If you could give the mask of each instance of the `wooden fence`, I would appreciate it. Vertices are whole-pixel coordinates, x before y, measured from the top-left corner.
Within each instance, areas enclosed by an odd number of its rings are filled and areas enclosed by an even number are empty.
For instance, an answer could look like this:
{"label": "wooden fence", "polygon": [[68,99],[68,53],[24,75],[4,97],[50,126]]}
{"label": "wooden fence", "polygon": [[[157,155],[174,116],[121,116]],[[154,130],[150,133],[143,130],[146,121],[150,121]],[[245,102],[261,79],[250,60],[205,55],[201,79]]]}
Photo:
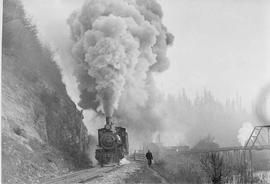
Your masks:
{"label": "wooden fence", "polygon": [[146,160],[145,154],[144,153],[136,152],[136,151],[131,155],[131,159],[132,157],[134,161],[138,161],[145,162]]}

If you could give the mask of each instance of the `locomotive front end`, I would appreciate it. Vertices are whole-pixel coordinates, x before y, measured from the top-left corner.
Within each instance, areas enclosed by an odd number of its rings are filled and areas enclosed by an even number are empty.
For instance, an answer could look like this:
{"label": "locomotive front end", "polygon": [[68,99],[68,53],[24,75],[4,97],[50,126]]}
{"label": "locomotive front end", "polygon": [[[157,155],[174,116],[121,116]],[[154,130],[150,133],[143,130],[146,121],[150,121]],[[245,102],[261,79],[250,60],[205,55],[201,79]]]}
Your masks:
{"label": "locomotive front end", "polygon": [[120,159],[124,158],[124,155],[128,154],[128,141],[126,129],[121,127],[115,127],[114,131],[113,128],[112,117],[106,117],[106,123],[104,127],[105,128],[98,129],[98,143],[95,157],[98,161],[101,166],[103,166],[103,164],[115,163],[119,164],[120,163]]}

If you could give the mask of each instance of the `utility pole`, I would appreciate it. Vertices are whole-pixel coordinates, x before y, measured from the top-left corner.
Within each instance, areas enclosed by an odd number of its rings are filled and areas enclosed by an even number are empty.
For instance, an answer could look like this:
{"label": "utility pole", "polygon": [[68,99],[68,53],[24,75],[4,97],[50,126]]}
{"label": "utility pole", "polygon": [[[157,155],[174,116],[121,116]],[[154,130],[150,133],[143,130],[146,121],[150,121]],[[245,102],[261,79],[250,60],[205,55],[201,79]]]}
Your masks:
{"label": "utility pole", "polygon": [[[81,152],[83,151],[82,144],[82,126],[83,122],[81,121],[80,126],[80,136],[79,140],[80,152]],[[80,111],[80,116],[81,120],[85,119],[84,118],[83,114],[83,110]],[[83,154],[80,153],[79,156],[79,166],[81,163],[81,155]]]}
{"label": "utility pole", "polygon": [[251,184],[253,184],[253,166],[252,155],[252,151],[250,148],[249,152],[250,160],[250,172],[251,180]]}

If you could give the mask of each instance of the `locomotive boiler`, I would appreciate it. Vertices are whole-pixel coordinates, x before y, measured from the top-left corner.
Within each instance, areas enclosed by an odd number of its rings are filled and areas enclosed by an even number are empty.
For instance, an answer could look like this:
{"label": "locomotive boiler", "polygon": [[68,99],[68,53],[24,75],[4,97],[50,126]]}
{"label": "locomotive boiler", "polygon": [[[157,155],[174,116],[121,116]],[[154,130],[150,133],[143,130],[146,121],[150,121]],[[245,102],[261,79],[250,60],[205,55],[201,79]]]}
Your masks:
{"label": "locomotive boiler", "polygon": [[127,151],[129,150],[128,145],[128,135],[126,129],[122,127],[114,127],[114,131],[113,128],[112,117],[106,117],[106,123],[104,127],[105,128],[98,129],[98,143],[95,155],[96,160],[98,161],[100,165],[115,163],[119,164],[121,159],[130,152]]}

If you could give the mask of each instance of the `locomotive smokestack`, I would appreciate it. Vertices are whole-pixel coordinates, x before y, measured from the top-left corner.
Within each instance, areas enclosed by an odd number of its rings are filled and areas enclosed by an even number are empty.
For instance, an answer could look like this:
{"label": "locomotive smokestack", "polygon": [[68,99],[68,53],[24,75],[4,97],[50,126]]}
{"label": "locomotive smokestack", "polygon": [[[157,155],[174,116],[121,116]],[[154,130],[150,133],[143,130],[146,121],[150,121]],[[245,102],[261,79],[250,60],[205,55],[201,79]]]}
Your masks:
{"label": "locomotive smokestack", "polygon": [[108,116],[106,116],[106,124],[111,125],[112,125],[112,117]]}

